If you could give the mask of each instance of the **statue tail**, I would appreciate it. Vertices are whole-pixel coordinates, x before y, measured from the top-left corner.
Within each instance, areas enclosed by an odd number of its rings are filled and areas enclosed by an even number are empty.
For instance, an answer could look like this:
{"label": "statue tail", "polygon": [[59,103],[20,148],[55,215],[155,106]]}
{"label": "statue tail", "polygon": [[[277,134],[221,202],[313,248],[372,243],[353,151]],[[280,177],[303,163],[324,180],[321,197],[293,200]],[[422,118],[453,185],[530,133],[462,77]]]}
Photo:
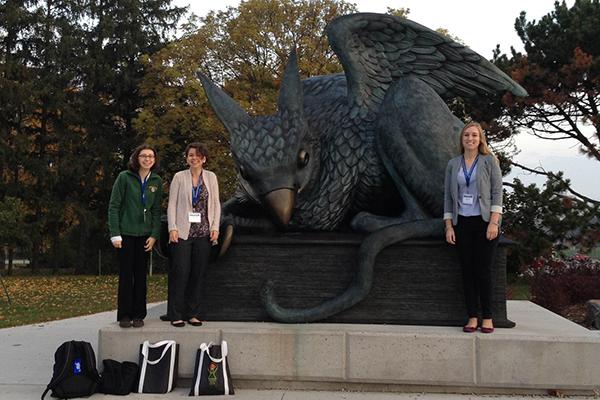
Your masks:
{"label": "statue tail", "polygon": [[393,225],[383,228],[368,235],[361,244],[359,250],[357,271],[349,287],[340,295],[324,302],[314,307],[306,308],[284,308],[278,304],[271,281],[267,281],[261,290],[261,299],[268,314],[276,321],[290,323],[313,322],[327,318],[351,307],[364,299],[371,289],[373,277],[373,269],[377,255],[385,248],[391,245],[405,240],[439,236],[442,231],[443,224],[441,219],[428,219]]}

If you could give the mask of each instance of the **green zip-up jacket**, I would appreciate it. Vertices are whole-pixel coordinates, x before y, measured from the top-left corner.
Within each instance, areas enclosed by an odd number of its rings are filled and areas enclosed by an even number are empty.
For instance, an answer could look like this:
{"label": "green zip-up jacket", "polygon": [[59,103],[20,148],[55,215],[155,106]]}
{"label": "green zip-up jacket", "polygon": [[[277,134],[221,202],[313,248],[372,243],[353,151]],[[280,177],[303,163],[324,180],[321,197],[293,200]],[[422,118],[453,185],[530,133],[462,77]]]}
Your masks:
{"label": "green zip-up jacket", "polygon": [[148,179],[145,190],[146,206],[142,204],[140,179],[138,174],[126,169],[119,174],[114,183],[111,194],[108,210],[108,224],[111,237],[123,235],[134,236],[150,236],[158,240],[160,233],[161,218],[162,180],[156,173],[152,172]]}

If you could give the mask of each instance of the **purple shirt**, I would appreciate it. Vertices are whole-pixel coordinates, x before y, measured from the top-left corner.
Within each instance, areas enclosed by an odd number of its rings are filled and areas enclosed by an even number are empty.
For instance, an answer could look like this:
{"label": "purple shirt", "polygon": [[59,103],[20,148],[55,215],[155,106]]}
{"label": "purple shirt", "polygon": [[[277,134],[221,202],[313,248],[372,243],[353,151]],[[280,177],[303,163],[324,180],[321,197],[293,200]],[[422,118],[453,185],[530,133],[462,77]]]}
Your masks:
{"label": "purple shirt", "polygon": [[[462,166],[459,168],[457,177],[458,187],[458,214],[462,216],[477,216],[481,215],[479,200],[479,194],[477,184],[477,173],[478,165],[476,165],[473,170],[470,179],[470,184],[467,188],[465,176]],[[467,204],[463,203],[463,198],[465,194],[472,196],[473,204]]]}

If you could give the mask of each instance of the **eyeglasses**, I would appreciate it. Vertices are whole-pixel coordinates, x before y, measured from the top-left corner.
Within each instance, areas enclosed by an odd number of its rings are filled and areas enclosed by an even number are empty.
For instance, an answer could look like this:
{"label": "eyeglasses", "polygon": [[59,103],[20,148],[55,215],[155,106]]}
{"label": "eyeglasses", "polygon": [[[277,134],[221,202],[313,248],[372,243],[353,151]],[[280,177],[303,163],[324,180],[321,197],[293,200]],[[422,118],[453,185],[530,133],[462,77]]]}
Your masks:
{"label": "eyeglasses", "polygon": [[137,157],[142,158],[149,159],[153,159],[156,157],[153,155],[140,155]]}

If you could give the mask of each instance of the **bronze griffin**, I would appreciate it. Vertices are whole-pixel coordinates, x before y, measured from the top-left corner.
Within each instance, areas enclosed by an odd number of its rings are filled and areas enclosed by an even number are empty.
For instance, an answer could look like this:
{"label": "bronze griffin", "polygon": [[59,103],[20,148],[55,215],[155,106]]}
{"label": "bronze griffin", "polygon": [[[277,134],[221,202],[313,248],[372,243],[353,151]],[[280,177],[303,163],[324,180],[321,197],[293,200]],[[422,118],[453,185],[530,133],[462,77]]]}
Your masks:
{"label": "bronze griffin", "polygon": [[291,53],[281,85],[277,115],[251,117],[232,99],[203,75],[199,74],[210,104],[231,135],[231,149],[239,175],[240,190],[223,206],[224,223],[234,227],[307,230],[337,230],[346,227],[369,233],[359,249],[357,274],[344,293],[317,306],[305,309],[283,308],[277,303],[272,282],[267,282],[262,291],[262,299],[267,312],[276,320],[284,322],[309,322],[323,319],[350,307],[364,298],[370,290],[375,257],[385,246],[408,239],[442,235],[443,193],[444,170],[449,159],[457,153],[458,133],[464,124],[450,112],[444,100],[457,96],[470,97],[508,91],[520,96],[526,96],[525,90],[492,64],[465,46],[407,19],[381,14],[354,14],[337,18],[328,25],[326,33],[346,73],[300,79],[295,52]]}

